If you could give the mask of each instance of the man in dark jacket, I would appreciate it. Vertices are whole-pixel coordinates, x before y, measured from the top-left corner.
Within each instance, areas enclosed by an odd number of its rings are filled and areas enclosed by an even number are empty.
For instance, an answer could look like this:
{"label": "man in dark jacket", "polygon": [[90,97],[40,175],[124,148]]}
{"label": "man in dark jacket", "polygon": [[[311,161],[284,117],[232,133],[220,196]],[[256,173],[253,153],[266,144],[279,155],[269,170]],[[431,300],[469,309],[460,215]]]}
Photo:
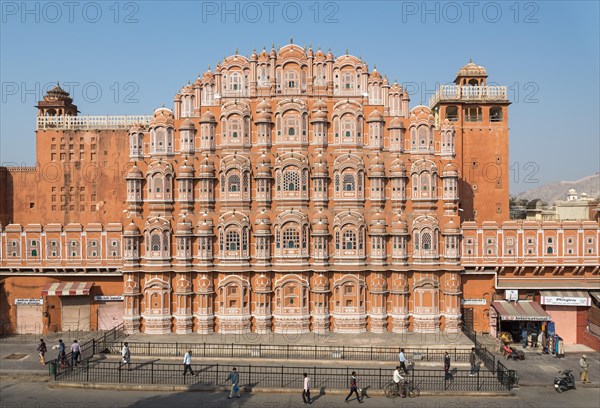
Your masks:
{"label": "man in dark jacket", "polygon": [[349,397],[354,393],[356,394],[357,400],[360,403],[364,402],[362,401],[358,392],[356,373],[354,370],[351,374],[350,383],[350,391],[348,395],[345,400],[346,403],[350,402],[349,401]]}
{"label": "man in dark jacket", "polygon": [[471,368],[469,374],[470,376],[474,376],[476,373],[476,356],[475,349],[474,346],[471,350],[469,357],[469,361]]}
{"label": "man in dark jacket", "polygon": [[449,371],[450,369],[450,357],[448,353],[449,352],[445,352],[444,359],[444,365],[445,379],[447,380],[451,379],[451,376]]}

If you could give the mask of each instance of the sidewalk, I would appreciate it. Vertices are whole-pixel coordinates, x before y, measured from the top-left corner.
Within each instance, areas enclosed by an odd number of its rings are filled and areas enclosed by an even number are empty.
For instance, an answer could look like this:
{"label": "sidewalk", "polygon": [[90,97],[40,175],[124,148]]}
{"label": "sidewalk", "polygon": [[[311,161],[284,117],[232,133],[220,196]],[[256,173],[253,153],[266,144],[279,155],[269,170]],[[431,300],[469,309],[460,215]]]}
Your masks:
{"label": "sidewalk", "polygon": [[451,334],[439,333],[405,333],[401,334],[387,333],[380,334],[368,332],[358,334],[333,332],[322,334],[312,332],[303,334],[278,334],[274,333],[264,334],[251,333],[243,334],[223,334],[217,333],[208,335],[195,333],[191,334],[179,334],[171,333],[158,335],[144,334],[133,334],[122,341],[161,343],[189,343],[248,344],[284,344],[338,346],[359,347],[376,346],[413,348],[448,349],[470,349],[474,344],[462,333]]}
{"label": "sidewalk", "polygon": [[[321,336],[312,334],[300,335],[266,335],[260,336],[252,334],[244,335],[216,335],[204,336],[196,334],[182,335],[135,335],[127,337],[129,341],[174,342],[212,342],[256,344],[269,341],[274,344],[295,344],[308,344],[362,346],[397,344],[404,347],[457,348],[470,348],[472,343],[467,342],[463,336],[453,343],[449,342],[445,344],[435,343],[434,340],[442,341],[442,334],[412,334],[402,335],[365,333],[360,335],[335,333],[327,336]],[[534,386],[552,386],[554,378],[560,370],[571,368],[579,379],[579,359],[583,352],[567,352],[565,358],[558,359],[550,355],[542,355],[536,350],[526,349],[526,359],[522,361],[506,360],[497,352],[497,348],[488,347],[507,368],[517,370],[521,387]],[[0,376],[30,377],[35,376],[48,378],[48,366],[39,365],[37,352],[38,336],[26,342],[0,341]],[[339,360],[329,360],[317,361],[277,359],[245,359],[209,358],[204,359],[194,356],[194,363],[240,363],[258,365],[265,363],[290,366],[298,365],[342,367],[353,365],[389,366],[389,362]],[[592,384],[584,387],[600,387],[600,353],[586,351],[590,365],[589,374]],[[50,339],[47,343],[49,351],[46,356],[48,360],[56,358],[57,351],[51,349],[57,342]],[[435,368],[437,362],[416,361],[417,367]],[[181,357],[159,357],[166,362],[180,363]],[[52,338],[63,338],[68,349],[72,341],[58,334]],[[12,354],[23,354],[21,359],[6,359]],[[132,355],[133,362],[151,358]],[[466,363],[453,362],[453,366],[462,369]],[[107,359],[119,358],[115,355],[106,355]],[[90,338],[98,333],[90,332],[86,337]],[[422,339],[428,339],[426,344]],[[85,341],[85,337],[78,340]]]}

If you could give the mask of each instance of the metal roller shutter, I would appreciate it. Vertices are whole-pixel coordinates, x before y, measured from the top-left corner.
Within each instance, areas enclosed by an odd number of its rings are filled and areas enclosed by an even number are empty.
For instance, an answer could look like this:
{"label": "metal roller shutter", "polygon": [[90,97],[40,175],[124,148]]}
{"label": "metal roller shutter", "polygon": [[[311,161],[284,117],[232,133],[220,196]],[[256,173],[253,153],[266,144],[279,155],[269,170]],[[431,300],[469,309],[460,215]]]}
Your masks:
{"label": "metal roller shutter", "polygon": [[62,331],[90,331],[90,299],[86,296],[70,296],[68,297],[61,297],[62,307]]}
{"label": "metal roller shutter", "polygon": [[42,305],[17,305],[17,334],[41,334],[43,329],[42,312]]}

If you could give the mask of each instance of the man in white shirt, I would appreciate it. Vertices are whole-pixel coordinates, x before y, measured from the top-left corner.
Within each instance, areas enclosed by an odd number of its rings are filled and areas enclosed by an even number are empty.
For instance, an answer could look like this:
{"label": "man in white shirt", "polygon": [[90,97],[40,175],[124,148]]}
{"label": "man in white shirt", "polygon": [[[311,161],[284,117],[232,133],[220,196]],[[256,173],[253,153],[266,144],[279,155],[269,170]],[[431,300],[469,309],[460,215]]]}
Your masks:
{"label": "man in white shirt", "polygon": [[399,360],[400,368],[405,372],[403,373],[408,374],[408,371],[406,365],[408,362],[405,356],[404,349],[401,349],[399,355]]}
{"label": "man in white shirt", "polygon": [[192,352],[193,351],[189,350],[188,351],[184,356],[183,362],[184,366],[184,370],[183,375],[185,376],[188,371],[190,372],[193,377],[195,375],[192,369],[191,364],[191,356]]}
{"label": "man in white shirt", "polygon": [[396,385],[398,391],[402,391],[402,397],[405,397],[405,392],[404,388],[405,380],[400,373],[401,366],[397,366],[396,369],[393,374],[393,380]]}
{"label": "man in white shirt", "polygon": [[308,373],[304,373],[304,384],[303,391],[302,395],[304,404],[310,404],[310,379],[307,374]]}

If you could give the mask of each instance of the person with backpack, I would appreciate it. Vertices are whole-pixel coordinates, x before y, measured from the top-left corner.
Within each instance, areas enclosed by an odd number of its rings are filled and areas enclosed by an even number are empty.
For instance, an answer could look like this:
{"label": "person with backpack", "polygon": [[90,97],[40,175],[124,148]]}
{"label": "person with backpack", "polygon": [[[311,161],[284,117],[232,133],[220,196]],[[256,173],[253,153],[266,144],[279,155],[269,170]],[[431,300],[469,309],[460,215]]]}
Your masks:
{"label": "person with backpack", "polygon": [[355,371],[354,370],[351,374],[350,383],[350,391],[348,395],[345,400],[346,403],[348,403],[350,397],[353,393],[356,394],[357,400],[360,404],[361,403],[363,402],[358,392],[357,380]]}

